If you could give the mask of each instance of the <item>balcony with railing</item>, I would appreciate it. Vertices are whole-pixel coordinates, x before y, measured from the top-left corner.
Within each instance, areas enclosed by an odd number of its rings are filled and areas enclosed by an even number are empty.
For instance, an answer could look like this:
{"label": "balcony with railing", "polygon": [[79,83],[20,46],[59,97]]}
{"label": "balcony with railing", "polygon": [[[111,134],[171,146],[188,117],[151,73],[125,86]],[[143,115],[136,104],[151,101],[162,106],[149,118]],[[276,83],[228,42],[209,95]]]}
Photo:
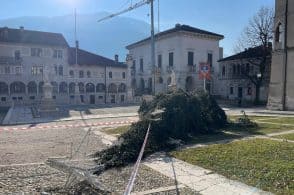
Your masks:
{"label": "balcony with railing", "polygon": [[156,75],[160,75],[162,72],[162,68],[160,67],[154,67],[152,71],[153,75],[155,72]]}
{"label": "balcony with railing", "polygon": [[188,65],[188,72],[191,73],[197,73],[198,71],[196,65]]}
{"label": "balcony with railing", "polygon": [[170,74],[170,72],[171,74],[174,69],[174,67],[172,66],[167,66],[166,72]]}

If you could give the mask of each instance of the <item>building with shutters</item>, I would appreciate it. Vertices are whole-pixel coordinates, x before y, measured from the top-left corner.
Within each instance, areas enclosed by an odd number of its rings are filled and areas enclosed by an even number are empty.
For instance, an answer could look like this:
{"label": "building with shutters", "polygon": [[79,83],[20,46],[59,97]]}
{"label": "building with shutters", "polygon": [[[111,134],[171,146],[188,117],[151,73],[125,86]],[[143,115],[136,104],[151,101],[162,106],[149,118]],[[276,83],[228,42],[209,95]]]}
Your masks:
{"label": "building with shutters", "polygon": [[[219,91],[218,95],[221,99],[226,100],[231,100],[230,103],[237,103],[240,99],[243,105],[247,103],[251,105],[254,101],[256,96],[255,77],[257,77],[260,72],[260,62],[263,58],[264,53],[263,50],[263,46],[253,48],[249,48],[244,51],[225,58],[219,60],[220,69],[218,77],[218,86]],[[261,102],[267,102],[270,76],[271,58],[271,48],[268,48],[266,53],[267,59],[265,65],[265,69],[263,75],[262,82],[259,90]]]}
{"label": "building with shutters", "polygon": [[118,61],[118,56],[113,60],[83,50],[70,47],[62,34],[56,33],[27,30],[22,27],[18,29],[13,29],[5,27],[0,28],[0,106],[9,106],[13,104],[35,104],[39,103],[43,96],[44,74],[48,74],[45,70],[49,70],[49,77],[53,88],[53,99],[55,99],[57,104],[93,104],[116,103],[123,103],[127,102],[127,65]]}
{"label": "building with shutters", "polygon": [[199,63],[204,62],[208,62],[211,67],[211,80],[206,82],[206,87],[209,92],[213,94],[218,93],[215,84],[216,78],[219,66],[217,61],[222,57],[222,48],[220,48],[219,43],[225,36],[196,28],[186,25],[177,24],[174,28],[161,32],[155,35],[155,51],[156,65],[151,65],[151,39],[150,37],[131,44],[126,47],[129,51],[127,62],[129,66],[130,82],[131,89],[133,90],[133,95],[153,94],[154,90],[156,94],[162,92],[166,92],[171,81],[171,74],[174,72],[177,88],[183,89],[189,91],[200,89],[203,89],[203,80],[200,80],[198,75],[199,67]]}

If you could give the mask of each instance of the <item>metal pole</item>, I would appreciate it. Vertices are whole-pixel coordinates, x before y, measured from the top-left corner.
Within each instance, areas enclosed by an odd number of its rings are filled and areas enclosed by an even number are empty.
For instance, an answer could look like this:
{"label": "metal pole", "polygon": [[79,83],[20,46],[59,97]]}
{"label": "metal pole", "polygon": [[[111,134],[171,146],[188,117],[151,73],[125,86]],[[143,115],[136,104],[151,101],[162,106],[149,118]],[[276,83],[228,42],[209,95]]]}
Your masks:
{"label": "metal pole", "polygon": [[76,7],[74,11],[75,13],[74,12],[75,18],[75,43],[76,47],[75,52],[76,53],[75,60],[77,66],[77,60],[78,56],[77,58],[78,49],[77,36],[77,27],[76,12]]}
{"label": "metal pole", "polygon": [[154,4],[153,6],[154,0],[152,0],[150,1],[151,9],[151,65],[153,68],[153,93],[155,96],[155,76],[156,72],[155,69],[156,71],[155,67],[156,69],[155,62],[155,48],[154,31]]}
{"label": "metal pole", "polygon": [[206,92],[206,78],[204,76],[204,87],[203,85],[204,89],[204,92]]}
{"label": "metal pole", "polygon": [[104,77],[105,91],[105,95],[104,102],[106,105],[107,101],[107,86],[106,83],[107,85],[106,80],[106,73],[107,73],[106,69],[106,65],[105,63],[104,72]]}
{"label": "metal pole", "polygon": [[160,0],[158,0],[158,34],[160,31]]}

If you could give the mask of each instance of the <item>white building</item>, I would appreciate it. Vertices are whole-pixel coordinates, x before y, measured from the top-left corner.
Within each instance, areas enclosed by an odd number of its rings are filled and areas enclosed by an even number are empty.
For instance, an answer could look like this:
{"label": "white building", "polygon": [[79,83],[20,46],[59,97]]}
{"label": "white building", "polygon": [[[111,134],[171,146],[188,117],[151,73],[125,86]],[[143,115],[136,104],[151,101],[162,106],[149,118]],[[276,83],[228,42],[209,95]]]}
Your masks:
{"label": "white building", "polygon": [[70,48],[62,34],[56,33],[27,30],[22,27],[19,29],[13,29],[5,27],[0,29],[0,106],[9,106],[13,104],[37,104],[41,100],[43,96],[44,74],[50,73],[49,78],[53,88],[53,99],[55,99],[57,104],[93,104],[116,103],[122,103],[127,102],[127,65],[122,63],[118,62],[118,58],[113,60],[79,49],[77,51],[78,56],[76,64],[76,48]]}
{"label": "white building", "polygon": [[260,97],[260,101],[264,103],[267,101],[270,76],[271,54],[271,48],[266,49],[267,59],[263,75],[260,74],[260,63],[264,56],[264,52],[263,47],[259,46],[260,47],[249,48],[244,51],[225,58],[219,60],[220,68],[218,87],[219,91],[218,95],[221,99],[225,100],[229,100],[233,103],[237,103],[240,99],[243,104],[251,104],[255,101],[256,93],[257,94],[255,81],[259,74],[262,76],[262,81],[259,90]]}
{"label": "white building", "polygon": [[204,62],[208,62],[211,66],[212,74],[212,78],[210,82],[208,82],[206,87],[212,94],[216,93],[214,86],[214,80],[218,71],[218,64],[217,60],[222,56],[222,48],[219,47],[219,41],[223,39],[224,36],[189,26],[177,24],[174,28],[161,32],[155,35],[155,50],[156,62],[155,67],[152,66],[151,61],[151,52],[150,37],[132,44],[126,47],[129,51],[128,64],[131,77],[130,82],[135,95],[150,94],[153,92],[155,83],[155,92],[158,93],[167,91],[167,88],[171,81],[171,72],[174,71],[176,79],[177,87],[189,91],[199,89],[203,89],[203,81],[198,78],[199,63]]}

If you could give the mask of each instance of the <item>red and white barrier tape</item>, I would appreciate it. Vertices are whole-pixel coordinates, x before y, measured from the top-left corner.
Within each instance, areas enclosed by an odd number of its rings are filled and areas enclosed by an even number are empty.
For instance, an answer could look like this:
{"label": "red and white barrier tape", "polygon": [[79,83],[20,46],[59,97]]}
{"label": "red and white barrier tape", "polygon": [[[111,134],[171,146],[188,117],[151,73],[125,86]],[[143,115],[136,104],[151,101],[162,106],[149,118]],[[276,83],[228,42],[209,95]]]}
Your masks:
{"label": "red and white barrier tape", "polygon": [[40,125],[29,127],[6,127],[0,128],[0,131],[4,131],[21,130],[28,130],[43,129],[47,129],[68,128],[85,127],[101,126],[110,125],[128,124],[130,124],[136,122],[135,120],[127,120],[129,121],[125,121],[109,122],[101,122],[97,123],[81,124],[76,124],[58,125],[51,125],[53,126],[47,125]]}
{"label": "red and white barrier tape", "polygon": [[150,122],[148,126],[148,127],[143,144],[140,151],[139,155],[135,164],[130,178],[127,186],[125,190],[124,195],[130,195],[131,192],[134,184],[139,167],[139,166],[141,162],[142,157],[144,153],[145,148],[148,138],[150,130],[151,124]]}

